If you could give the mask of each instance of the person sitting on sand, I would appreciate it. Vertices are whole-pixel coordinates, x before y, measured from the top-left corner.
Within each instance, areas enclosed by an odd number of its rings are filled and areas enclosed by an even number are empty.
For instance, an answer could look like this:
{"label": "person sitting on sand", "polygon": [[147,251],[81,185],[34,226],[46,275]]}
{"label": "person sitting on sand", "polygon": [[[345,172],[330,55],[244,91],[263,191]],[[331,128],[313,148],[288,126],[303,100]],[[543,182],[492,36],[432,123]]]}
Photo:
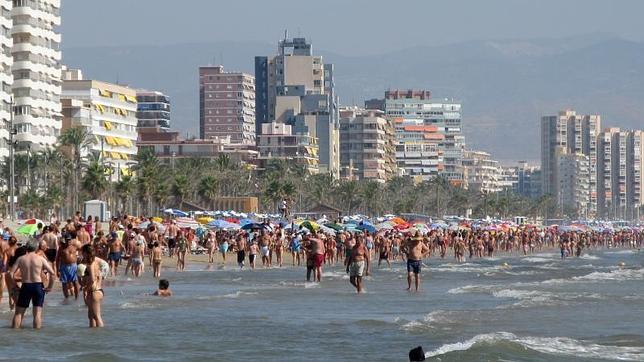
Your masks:
{"label": "person sitting on sand", "polygon": [[158,290],[154,292],[153,296],[168,297],[172,296],[172,292],[169,288],[169,281],[165,279],[161,279],[159,282]]}

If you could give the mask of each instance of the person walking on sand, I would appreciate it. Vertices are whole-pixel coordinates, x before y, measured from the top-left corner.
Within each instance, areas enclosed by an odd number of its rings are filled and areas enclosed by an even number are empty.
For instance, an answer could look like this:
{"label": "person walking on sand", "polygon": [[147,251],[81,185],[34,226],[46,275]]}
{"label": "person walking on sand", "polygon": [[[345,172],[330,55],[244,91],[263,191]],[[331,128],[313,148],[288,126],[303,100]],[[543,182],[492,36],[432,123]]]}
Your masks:
{"label": "person walking on sand", "polygon": [[31,303],[33,306],[33,329],[40,329],[42,325],[42,316],[45,294],[50,292],[55,281],[53,277],[49,278],[48,286],[44,287],[42,280],[42,274],[45,270],[52,277],[55,273],[48,260],[44,257],[40,256],[35,253],[39,246],[38,240],[30,240],[27,245],[27,253],[17,259],[16,263],[11,268],[10,273],[13,279],[17,280],[17,272],[20,272],[21,284],[15,312],[12,322],[12,328],[17,329],[21,328],[24,315]]}

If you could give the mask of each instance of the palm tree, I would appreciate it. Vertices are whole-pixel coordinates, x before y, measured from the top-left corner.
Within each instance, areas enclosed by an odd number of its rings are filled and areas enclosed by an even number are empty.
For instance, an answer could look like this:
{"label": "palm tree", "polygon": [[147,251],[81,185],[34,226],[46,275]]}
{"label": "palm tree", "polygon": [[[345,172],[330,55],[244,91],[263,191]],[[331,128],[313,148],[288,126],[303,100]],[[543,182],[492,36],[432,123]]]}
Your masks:
{"label": "palm tree", "polygon": [[321,174],[317,174],[310,177],[305,189],[310,196],[313,202],[317,204],[324,203],[328,203],[330,196],[335,185],[335,181],[331,174],[327,173],[323,173]]}
{"label": "palm tree", "polygon": [[83,152],[87,149],[94,143],[94,139],[87,129],[83,128],[70,128],[61,133],[58,140],[61,145],[69,148],[70,154],[70,161],[71,159],[73,164],[72,187],[72,207],[78,210],[79,204],[78,198],[79,190],[79,177],[81,173],[82,157]]}
{"label": "palm tree", "polygon": [[98,156],[91,155],[89,161],[82,179],[82,189],[89,194],[92,199],[101,199],[110,185],[106,178],[106,174],[109,170],[99,160]]}
{"label": "palm tree", "polygon": [[362,198],[362,202],[364,206],[364,210],[365,214],[377,215],[381,212],[380,205],[381,191],[380,182],[369,180],[361,183],[360,195]]}
{"label": "palm tree", "polygon": [[153,192],[153,197],[158,207],[165,208],[165,205],[168,198],[169,194],[168,184],[164,182],[160,181],[156,184],[156,185]]}
{"label": "palm tree", "polygon": [[202,200],[212,209],[214,209],[214,201],[217,195],[218,191],[218,183],[217,179],[213,176],[204,176],[200,181],[198,187],[198,193]]}
{"label": "palm tree", "polygon": [[176,175],[173,181],[172,188],[172,194],[179,203],[179,209],[183,208],[183,204],[187,195],[190,193],[190,183],[188,178],[184,175]]}
{"label": "palm tree", "polygon": [[359,186],[357,181],[353,180],[345,180],[339,184],[337,188],[340,200],[342,204],[344,209],[346,209],[350,215],[358,204],[359,190]]}
{"label": "palm tree", "polygon": [[115,185],[115,191],[120,202],[120,211],[126,214],[130,211],[126,206],[128,200],[132,197],[135,190],[135,182],[132,176],[126,175],[121,178]]}

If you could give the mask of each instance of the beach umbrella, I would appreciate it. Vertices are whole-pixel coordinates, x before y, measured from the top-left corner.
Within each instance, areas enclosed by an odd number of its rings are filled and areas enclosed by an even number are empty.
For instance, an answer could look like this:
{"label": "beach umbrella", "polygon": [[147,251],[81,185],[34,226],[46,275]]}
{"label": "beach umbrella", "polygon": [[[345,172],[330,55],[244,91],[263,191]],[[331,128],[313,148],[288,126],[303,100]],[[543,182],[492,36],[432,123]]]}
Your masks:
{"label": "beach umbrella", "polygon": [[23,225],[19,227],[16,231],[19,234],[24,235],[28,235],[32,236],[36,234],[38,230],[38,224],[45,225],[41,220],[37,219],[29,219],[25,221]]}
{"label": "beach umbrella", "polygon": [[200,224],[205,225],[203,224],[207,224],[215,219],[211,218],[213,217],[204,216],[196,219],[196,221]]}
{"label": "beach umbrella", "polygon": [[372,224],[366,221],[363,221],[356,227],[358,230],[367,231],[370,233],[376,233],[377,231],[376,227]]}
{"label": "beach umbrella", "polygon": [[388,221],[376,225],[376,227],[379,231],[382,230],[391,230],[393,229],[395,224],[389,221]]}
{"label": "beach umbrella", "polygon": [[151,220],[154,222],[158,223],[162,223],[163,221],[164,220],[160,217],[153,217]]}
{"label": "beach umbrella", "polygon": [[173,216],[182,217],[187,217],[190,215],[187,213],[177,209],[173,209],[169,208],[164,210],[164,213],[169,214]]}
{"label": "beach umbrella", "polygon": [[269,230],[273,229],[269,225],[258,223],[253,223],[255,222],[251,223],[248,223],[244,225],[241,226],[241,229],[244,230],[258,230],[265,229]]}
{"label": "beach umbrella", "polygon": [[199,223],[194,220],[190,218],[184,217],[180,217],[175,220],[178,227],[182,228],[186,228],[197,229],[200,225]]}
{"label": "beach umbrella", "polygon": [[215,229],[224,229],[230,226],[231,225],[237,225],[239,228],[239,225],[231,223],[227,221],[221,219],[217,219],[212,221],[207,224],[207,227]]}
{"label": "beach umbrella", "polygon": [[324,224],[325,227],[330,228],[336,231],[340,231],[344,230],[344,228],[343,226],[336,223],[328,223]]}
{"label": "beach umbrella", "polygon": [[243,218],[239,220],[239,223],[242,227],[248,224],[255,224],[255,221],[251,219],[245,218]]}
{"label": "beach umbrella", "polygon": [[333,229],[323,225],[321,225],[319,230],[327,234],[336,235],[336,233],[337,231]]}
{"label": "beach umbrella", "polygon": [[307,221],[309,220],[302,222],[300,225],[300,227],[302,227],[306,228],[311,231],[318,231],[316,230],[320,229],[320,225],[317,223],[313,221]]}

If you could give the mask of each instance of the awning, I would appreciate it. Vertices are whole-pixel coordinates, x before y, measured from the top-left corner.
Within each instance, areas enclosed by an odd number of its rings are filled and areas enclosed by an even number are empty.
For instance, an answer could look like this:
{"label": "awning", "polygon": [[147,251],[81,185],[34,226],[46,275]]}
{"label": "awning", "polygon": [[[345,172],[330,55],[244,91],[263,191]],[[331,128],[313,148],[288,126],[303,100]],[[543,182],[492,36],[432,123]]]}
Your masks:
{"label": "awning", "polygon": [[117,152],[110,152],[111,158],[114,159],[120,159],[119,153]]}
{"label": "awning", "polygon": [[127,95],[126,97],[127,101],[131,102],[132,103],[137,103],[137,100],[135,96],[131,96]]}
{"label": "awning", "polygon": [[115,140],[114,137],[109,136],[105,136],[105,139],[109,145],[118,145]]}
{"label": "awning", "polygon": [[121,94],[118,94],[118,99],[124,102],[126,101],[126,96]]}
{"label": "awning", "polygon": [[129,168],[125,167],[121,167],[121,174],[124,176],[131,176],[131,170],[130,172]]}
{"label": "awning", "polygon": [[104,127],[108,130],[112,130],[113,128],[113,127],[110,121],[104,121]]}
{"label": "awning", "polygon": [[112,97],[112,93],[110,91],[104,90],[99,89],[99,95],[105,97],[111,98]]}

